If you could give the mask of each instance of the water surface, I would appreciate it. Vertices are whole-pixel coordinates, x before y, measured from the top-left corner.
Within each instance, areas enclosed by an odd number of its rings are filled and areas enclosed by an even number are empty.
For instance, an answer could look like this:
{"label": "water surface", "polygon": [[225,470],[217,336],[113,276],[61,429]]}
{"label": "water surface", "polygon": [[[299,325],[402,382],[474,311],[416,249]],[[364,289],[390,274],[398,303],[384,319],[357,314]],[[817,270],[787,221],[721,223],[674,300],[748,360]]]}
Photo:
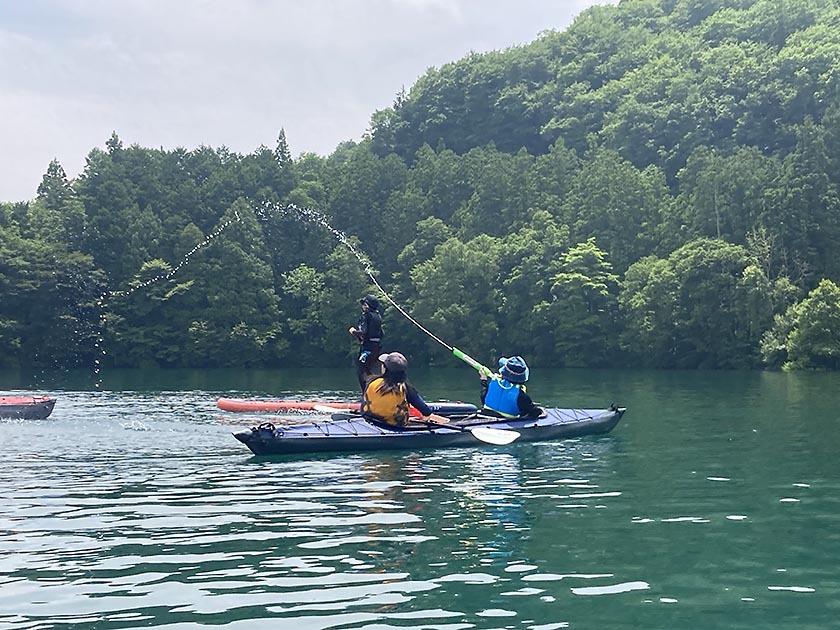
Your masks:
{"label": "water surface", "polygon": [[[230,433],[267,417],[221,413],[214,405],[217,396],[354,397],[355,375],[346,371],[298,370],[294,371],[114,371],[96,383],[83,373],[25,375],[0,371],[3,392],[33,391],[58,395],[59,403],[48,421],[0,421],[0,628],[294,627],[300,630],[336,628],[532,629],[587,628],[830,628],[840,616],[840,467],[837,463],[840,375],[717,372],[535,371],[528,391],[547,405],[586,407],[620,403],[630,410],[612,434],[557,442],[496,447],[255,459]],[[476,401],[479,379],[466,368],[413,372],[412,377],[426,397]]]}

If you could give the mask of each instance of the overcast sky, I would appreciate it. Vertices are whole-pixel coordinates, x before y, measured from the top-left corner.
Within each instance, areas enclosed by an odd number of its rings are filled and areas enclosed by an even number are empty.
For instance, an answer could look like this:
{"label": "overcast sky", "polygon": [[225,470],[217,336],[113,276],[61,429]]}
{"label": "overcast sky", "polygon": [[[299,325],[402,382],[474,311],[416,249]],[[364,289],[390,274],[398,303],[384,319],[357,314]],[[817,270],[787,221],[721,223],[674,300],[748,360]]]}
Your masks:
{"label": "overcast sky", "polygon": [[457,60],[468,53],[502,49],[532,41],[542,30],[564,30],[585,7],[618,0],[0,0],[0,202],[32,199],[50,160],[57,157],[71,178],[79,174],[90,149],[102,146],[114,130],[126,144],[168,148],[223,145],[246,154],[262,144],[273,147],[282,126],[294,157],[309,150],[326,156],[343,140],[358,140],[367,129],[372,112],[390,106],[398,90],[410,87],[430,67]]}

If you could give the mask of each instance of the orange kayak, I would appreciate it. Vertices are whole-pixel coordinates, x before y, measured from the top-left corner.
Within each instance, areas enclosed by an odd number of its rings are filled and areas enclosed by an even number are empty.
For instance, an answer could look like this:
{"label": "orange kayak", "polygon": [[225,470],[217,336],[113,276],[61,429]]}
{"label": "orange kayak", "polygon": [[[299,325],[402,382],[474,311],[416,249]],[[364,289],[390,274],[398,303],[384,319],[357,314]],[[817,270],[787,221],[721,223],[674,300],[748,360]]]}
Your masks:
{"label": "orange kayak", "polygon": [[[217,407],[225,411],[234,412],[248,412],[252,413],[269,412],[277,413],[301,411],[316,411],[318,407],[328,407],[338,411],[360,411],[360,401],[333,401],[289,400],[218,398]],[[427,403],[434,413],[441,415],[466,414],[477,412],[478,408],[470,403],[454,402],[431,402]],[[413,416],[418,417],[422,415],[419,411],[412,407],[410,411]]]}
{"label": "orange kayak", "polygon": [[314,411],[316,407],[329,407],[339,411],[357,411],[360,406],[359,402],[312,401],[290,400],[248,399],[221,398],[217,399],[217,407],[223,410],[233,412],[276,412],[303,411]]}

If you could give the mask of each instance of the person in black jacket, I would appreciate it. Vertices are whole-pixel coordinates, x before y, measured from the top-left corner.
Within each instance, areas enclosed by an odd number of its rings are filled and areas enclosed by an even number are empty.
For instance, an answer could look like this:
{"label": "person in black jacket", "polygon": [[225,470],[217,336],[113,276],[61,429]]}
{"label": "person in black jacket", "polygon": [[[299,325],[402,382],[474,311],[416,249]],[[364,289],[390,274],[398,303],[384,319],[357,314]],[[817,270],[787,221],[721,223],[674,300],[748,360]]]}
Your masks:
{"label": "person in black jacket", "polygon": [[348,332],[359,341],[359,355],[356,363],[357,373],[360,389],[363,395],[370,377],[381,373],[381,365],[379,359],[381,352],[381,341],[383,336],[382,321],[379,302],[375,296],[367,295],[359,300],[362,311],[356,326],[349,328]]}

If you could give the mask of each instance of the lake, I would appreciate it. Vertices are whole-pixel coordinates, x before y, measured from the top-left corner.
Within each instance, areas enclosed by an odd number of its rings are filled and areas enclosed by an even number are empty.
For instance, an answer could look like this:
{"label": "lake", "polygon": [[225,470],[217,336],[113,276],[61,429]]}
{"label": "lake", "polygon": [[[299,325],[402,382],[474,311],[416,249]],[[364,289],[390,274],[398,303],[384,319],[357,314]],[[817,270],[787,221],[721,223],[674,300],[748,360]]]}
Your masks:
{"label": "lake", "polygon": [[[0,422],[0,629],[190,627],[330,629],[625,629],[719,628],[825,630],[840,620],[840,374],[692,371],[534,370],[528,392],[548,406],[603,407],[613,402],[629,408],[621,424],[609,435],[535,444],[286,458],[255,458],[230,433],[270,418],[221,412],[215,406],[216,397],[323,397],[338,399],[356,395],[352,370],[105,371],[97,382],[88,373],[0,373],[0,392],[50,393],[60,399],[50,420]],[[466,367],[410,373],[425,398],[477,401],[478,377]]]}

